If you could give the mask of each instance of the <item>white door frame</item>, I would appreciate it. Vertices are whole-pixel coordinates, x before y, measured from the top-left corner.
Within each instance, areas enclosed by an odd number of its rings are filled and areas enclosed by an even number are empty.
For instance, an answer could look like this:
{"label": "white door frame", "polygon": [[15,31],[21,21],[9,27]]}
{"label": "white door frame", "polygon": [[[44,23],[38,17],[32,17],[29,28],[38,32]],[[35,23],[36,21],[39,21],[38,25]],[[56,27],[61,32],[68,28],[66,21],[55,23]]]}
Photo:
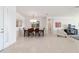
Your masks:
{"label": "white door frame", "polygon": [[3,7],[0,6],[0,49],[1,51],[4,47],[4,12]]}

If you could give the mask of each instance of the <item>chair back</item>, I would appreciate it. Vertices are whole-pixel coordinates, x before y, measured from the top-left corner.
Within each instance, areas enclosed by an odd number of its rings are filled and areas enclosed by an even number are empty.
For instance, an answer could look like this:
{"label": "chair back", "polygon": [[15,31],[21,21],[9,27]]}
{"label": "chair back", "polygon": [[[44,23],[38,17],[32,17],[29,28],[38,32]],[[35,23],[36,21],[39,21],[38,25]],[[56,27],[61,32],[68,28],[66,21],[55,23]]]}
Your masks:
{"label": "chair back", "polygon": [[39,32],[39,28],[37,28],[36,27],[35,32]]}
{"label": "chair back", "polygon": [[33,32],[34,30],[34,28],[30,28],[29,30],[28,28],[28,32]]}

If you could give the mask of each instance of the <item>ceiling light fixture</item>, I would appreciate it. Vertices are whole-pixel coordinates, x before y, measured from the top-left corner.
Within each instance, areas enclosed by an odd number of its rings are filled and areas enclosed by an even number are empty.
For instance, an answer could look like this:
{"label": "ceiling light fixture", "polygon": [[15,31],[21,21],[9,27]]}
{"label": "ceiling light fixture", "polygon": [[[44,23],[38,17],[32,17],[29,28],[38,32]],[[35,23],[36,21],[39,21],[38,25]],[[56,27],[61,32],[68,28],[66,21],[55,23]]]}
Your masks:
{"label": "ceiling light fixture", "polygon": [[31,23],[36,22],[38,21],[35,19],[31,19],[30,22],[33,22]]}

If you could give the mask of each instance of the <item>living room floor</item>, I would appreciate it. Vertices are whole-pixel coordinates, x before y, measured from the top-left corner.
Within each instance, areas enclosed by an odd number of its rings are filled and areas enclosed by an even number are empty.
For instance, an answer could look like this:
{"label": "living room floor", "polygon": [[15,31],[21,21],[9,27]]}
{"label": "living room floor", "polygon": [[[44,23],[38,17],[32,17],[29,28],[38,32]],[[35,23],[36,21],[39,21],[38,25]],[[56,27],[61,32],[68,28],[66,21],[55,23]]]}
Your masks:
{"label": "living room floor", "polygon": [[73,53],[77,52],[75,53],[79,52],[79,40],[73,39],[74,38],[69,38],[57,37],[57,36],[53,34],[51,35],[47,35],[43,37],[26,37],[24,38],[23,36],[19,36],[16,42],[17,43],[15,43],[9,47],[3,50],[2,53],[71,53],[75,52]]}

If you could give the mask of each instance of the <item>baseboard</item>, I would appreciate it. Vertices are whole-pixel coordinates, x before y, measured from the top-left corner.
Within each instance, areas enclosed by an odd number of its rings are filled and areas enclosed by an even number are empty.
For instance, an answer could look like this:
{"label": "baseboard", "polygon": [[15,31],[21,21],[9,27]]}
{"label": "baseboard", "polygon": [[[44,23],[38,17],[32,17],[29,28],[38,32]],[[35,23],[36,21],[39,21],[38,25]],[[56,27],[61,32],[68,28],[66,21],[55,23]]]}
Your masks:
{"label": "baseboard", "polygon": [[6,43],[4,46],[4,49],[7,48],[16,42],[16,40],[14,40],[14,41]]}

